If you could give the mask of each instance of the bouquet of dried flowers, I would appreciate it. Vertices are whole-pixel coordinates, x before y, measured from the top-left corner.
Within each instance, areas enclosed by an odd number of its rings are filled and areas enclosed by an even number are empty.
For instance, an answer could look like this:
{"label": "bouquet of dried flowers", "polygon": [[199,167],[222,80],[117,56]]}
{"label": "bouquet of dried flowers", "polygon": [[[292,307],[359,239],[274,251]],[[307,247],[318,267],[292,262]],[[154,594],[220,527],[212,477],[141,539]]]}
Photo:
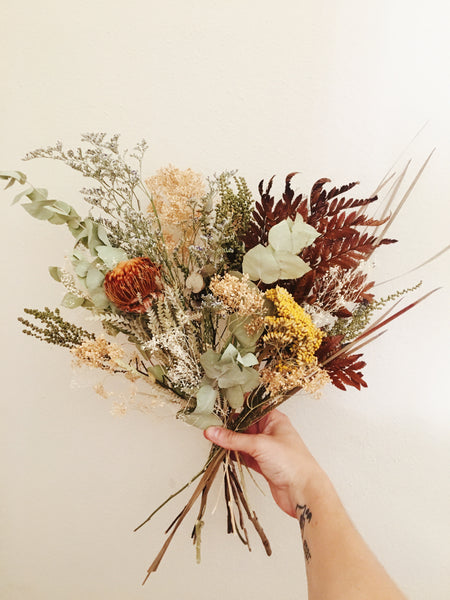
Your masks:
{"label": "bouquet of dried flowers", "polygon": [[[118,135],[108,138],[104,133],[84,135],[83,147],[66,151],[61,143],[29,153],[25,159],[46,158],[62,161],[95,183],[80,192],[90,208],[88,216],[82,218],[69,203],[49,198],[47,190],[30,186],[25,175],[18,171],[0,172],[7,185],[27,185],[15,198],[31,216],[55,225],[66,225],[75,241],[67,266],[49,268],[50,275],[66,289],[61,306],[72,309],[80,307],[90,312],[90,319],[101,322],[102,334],[96,334],[65,320],[58,309],[25,309],[26,316],[20,318],[26,334],[69,349],[77,365],[86,365],[139,383],[150,403],[165,401],[176,404],[178,418],[201,429],[216,424],[241,432],[300,390],[317,396],[328,382],[341,389],[365,387],[361,347],[380,335],[385,325],[418,302],[373,320],[374,313],[411,290],[398,291],[385,298],[374,299],[370,274],[372,255],[378,248],[395,242],[385,234],[424,166],[395,209],[390,208],[406,172],[385,179],[370,198],[358,199],[348,196],[358,182],[328,189],[328,178],[315,182],[308,197],[296,193],[291,185],[295,172],[287,175],[282,196],[277,202],[272,194],[273,178],[259,184],[259,198],[255,203],[245,179],[232,171],[204,180],[201,174],[169,166],[144,180],[141,174],[146,142],[140,142],[129,156],[119,150]],[[247,499],[240,460],[231,460],[228,452],[213,445],[205,465],[190,482],[156,509],[139,527],[148,521],[166,502],[197,480],[192,496],[169,527],[166,542],[146,573],[155,572],[179,525],[199,499],[192,535],[198,551],[209,489],[222,468],[229,530],[249,547],[246,518],[253,524],[269,555],[271,546]],[[368,214],[382,188],[389,189],[383,214],[376,218]],[[127,409],[126,401],[115,406],[120,413]],[[98,392],[107,395],[100,384]]]}

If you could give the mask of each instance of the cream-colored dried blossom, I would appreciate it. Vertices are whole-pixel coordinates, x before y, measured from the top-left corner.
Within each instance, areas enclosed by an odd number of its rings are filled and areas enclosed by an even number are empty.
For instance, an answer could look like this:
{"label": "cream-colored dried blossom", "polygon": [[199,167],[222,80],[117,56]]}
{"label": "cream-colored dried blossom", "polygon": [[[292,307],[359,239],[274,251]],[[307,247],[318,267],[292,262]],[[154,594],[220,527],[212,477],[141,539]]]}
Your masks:
{"label": "cream-colored dried blossom", "polygon": [[190,339],[190,337],[178,329],[174,328],[166,332],[154,335],[152,339],[143,346],[148,355],[156,359],[159,364],[165,366],[166,377],[181,389],[188,389],[199,386],[202,377],[202,373],[199,364],[197,351]]}
{"label": "cream-colored dried blossom", "polygon": [[331,328],[335,323],[337,321],[337,317],[333,315],[319,306],[304,303],[302,306],[303,310],[310,316],[315,327],[319,329],[323,329],[327,330]]}
{"label": "cream-colored dried blossom", "polygon": [[114,371],[118,369],[118,365],[116,361],[120,361],[124,355],[124,350],[118,345],[110,342],[101,335],[91,339],[85,340],[81,345],[74,347],[70,350],[74,357],[76,366],[89,366],[93,368],[99,368],[108,371]]}
{"label": "cream-colored dried blossom", "polygon": [[128,408],[125,402],[121,401],[114,401],[111,408],[110,413],[114,416],[123,416],[128,412]]}
{"label": "cream-colored dried blossom", "polygon": [[131,410],[137,410],[143,413],[152,414],[156,409],[164,407],[171,404],[176,404],[180,406],[184,405],[185,401],[171,390],[152,381],[148,381],[145,386],[145,390],[134,388],[128,393],[126,398],[120,403],[125,409],[125,411]]}
{"label": "cream-colored dried blossom", "polygon": [[264,296],[257,288],[249,286],[249,277],[246,273],[240,278],[228,273],[221,277],[217,276],[213,277],[210,283],[210,289],[214,296],[222,301],[228,307],[239,314],[244,315],[262,315],[265,313]]}
{"label": "cream-colored dried blossom", "polygon": [[104,386],[102,383],[98,383],[93,386],[94,391],[101,397],[105,399],[108,399],[113,393],[114,392],[109,392],[105,390]]}
{"label": "cream-colored dried blossom", "polygon": [[[206,190],[204,181],[202,176],[190,169],[182,170],[170,165],[157,171],[155,175],[147,179],[145,182],[150,193],[161,221],[166,224],[173,225],[178,225],[182,222],[192,217],[192,200],[198,200],[205,196]],[[151,204],[148,209],[151,214],[153,211]]]}
{"label": "cream-colored dried blossom", "polygon": [[316,280],[315,289],[316,299],[314,303],[317,306],[328,312],[335,312],[343,308],[353,311],[355,304],[360,298],[366,286],[366,272],[368,267],[363,263],[356,269],[347,270],[339,266],[332,267],[320,278]]}
{"label": "cream-colored dried blossom", "polygon": [[294,365],[291,367],[286,367],[280,371],[274,367],[270,367],[262,370],[260,374],[263,383],[272,396],[280,394],[286,393],[296,388],[300,388],[310,394],[317,398],[320,396],[323,387],[331,381],[327,372],[318,366],[317,358],[313,364]]}

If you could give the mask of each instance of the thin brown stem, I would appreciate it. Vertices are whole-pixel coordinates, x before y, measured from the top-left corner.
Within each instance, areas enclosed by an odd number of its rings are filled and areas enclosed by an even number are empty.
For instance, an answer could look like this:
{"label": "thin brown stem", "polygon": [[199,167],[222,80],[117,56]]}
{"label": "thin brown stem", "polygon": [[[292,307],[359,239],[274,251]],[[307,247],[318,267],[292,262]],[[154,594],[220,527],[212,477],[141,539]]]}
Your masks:
{"label": "thin brown stem", "polygon": [[270,543],[259,521],[255,512],[251,510],[243,493],[242,488],[234,472],[230,472],[231,477],[233,481],[243,507],[246,512],[249,519],[252,523],[261,539],[267,555],[270,556],[272,552],[271,548]]}
{"label": "thin brown stem", "polygon": [[147,570],[147,574],[142,584],[144,585],[151,573],[156,571],[170,544],[178,528],[191,509],[196,500],[203,491],[206,486],[209,491],[209,489],[219,468],[225,454],[226,450],[219,450],[215,456],[211,461],[205,470],[202,477],[190,499],[181,512],[173,526],[172,530],[155,559]]}

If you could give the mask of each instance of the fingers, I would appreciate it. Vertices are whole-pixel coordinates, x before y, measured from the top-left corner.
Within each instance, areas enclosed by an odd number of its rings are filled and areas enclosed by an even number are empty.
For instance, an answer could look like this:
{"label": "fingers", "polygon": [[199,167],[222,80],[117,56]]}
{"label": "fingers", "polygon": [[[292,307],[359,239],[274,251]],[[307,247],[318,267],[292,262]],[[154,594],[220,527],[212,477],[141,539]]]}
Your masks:
{"label": "fingers", "polygon": [[256,443],[255,436],[242,433],[237,433],[228,429],[219,427],[210,427],[204,431],[204,436],[212,442],[226,449],[232,450],[240,452],[244,452],[250,455],[254,454]]}

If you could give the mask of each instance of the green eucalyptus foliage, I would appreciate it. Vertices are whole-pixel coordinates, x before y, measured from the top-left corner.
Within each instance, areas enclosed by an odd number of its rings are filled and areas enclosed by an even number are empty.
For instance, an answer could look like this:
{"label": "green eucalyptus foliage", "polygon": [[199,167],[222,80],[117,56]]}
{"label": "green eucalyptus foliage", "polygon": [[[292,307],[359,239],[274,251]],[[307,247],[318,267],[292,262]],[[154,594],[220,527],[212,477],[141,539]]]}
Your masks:
{"label": "green eucalyptus foliage", "polygon": [[200,413],[194,411],[188,414],[182,413],[181,412],[178,416],[180,419],[190,425],[192,425],[201,429],[206,429],[211,426],[223,426],[223,422],[216,414],[212,413],[208,414]]}
{"label": "green eucalyptus foliage", "polygon": [[254,353],[248,352],[241,354],[235,346],[231,343],[226,346],[223,352],[219,353],[209,349],[200,357],[200,362],[204,370],[207,382],[206,385],[216,385],[222,392],[226,400],[233,409],[237,409],[241,408],[244,402],[244,394],[253,390],[259,385],[260,378],[258,372],[251,367],[259,363]]}
{"label": "green eucalyptus foliage", "polygon": [[[42,188],[35,188],[31,185],[26,189],[14,197],[13,204],[26,200],[22,205],[25,210],[36,219],[43,220],[56,225],[66,225],[76,241],[71,257],[72,266],[77,277],[89,293],[89,300],[69,292],[63,298],[62,305],[67,308],[74,308],[81,306],[103,310],[112,306],[104,293],[103,286],[105,274],[116,266],[119,262],[128,259],[127,255],[122,249],[112,247],[107,234],[105,227],[90,218],[82,219],[73,207],[63,202],[48,198],[48,191]],[[8,181],[6,188],[16,183],[23,185],[28,181],[23,173],[14,171],[0,172],[0,178]],[[53,266],[49,268],[50,274],[55,280],[61,282],[62,270]]]}
{"label": "green eucalyptus foliage", "polygon": [[213,412],[217,396],[217,392],[210,384],[203,384],[199,390],[196,398],[197,402],[195,410],[188,414],[180,414],[181,418],[187,423],[203,429],[205,429],[210,426],[219,426],[223,425],[222,420],[215,414]]}
{"label": "green eucalyptus foliage", "polygon": [[243,272],[248,274],[251,280],[255,281],[259,280],[267,284],[273,283],[281,279],[295,279],[301,277],[311,269],[298,255],[304,248],[312,244],[320,234],[311,226],[303,221],[302,217],[298,214],[295,220],[288,218],[272,227],[268,234],[268,245],[264,246],[260,244],[249,250],[244,256],[242,266]]}
{"label": "green eucalyptus foliage", "polygon": [[264,330],[264,327],[259,328],[254,334],[250,335],[247,331],[246,326],[250,323],[253,318],[252,316],[242,316],[238,314],[232,314],[228,319],[228,328],[230,332],[236,339],[238,343],[240,351],[242,354],[255,352],[257,342]]}

